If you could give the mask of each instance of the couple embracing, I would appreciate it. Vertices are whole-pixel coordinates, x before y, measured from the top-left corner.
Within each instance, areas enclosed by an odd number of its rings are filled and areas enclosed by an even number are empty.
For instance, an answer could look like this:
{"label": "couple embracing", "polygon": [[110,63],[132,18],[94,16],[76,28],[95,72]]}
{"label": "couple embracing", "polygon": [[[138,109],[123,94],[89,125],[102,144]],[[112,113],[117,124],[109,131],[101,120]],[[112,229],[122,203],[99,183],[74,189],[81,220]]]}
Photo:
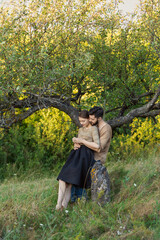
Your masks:
{"label": "couple embracing", "polygon": [[112,130],[109,124],[106,123],[103,119],[103,108],[94,106],[96,107],[91,108],[90,111],[84,110],[79,113],[79,120],[82,126],[79,130],[77,139],[75,136],[72,140],[74,144],[74,148],[71,152],[66,162],[62,168],[58,176],[57,180],[59,180],[59,185],[58,198],[56,208],[56,210],[67,208],[69,201],[71,197],[71,189],[73,184],[76,187],[82,188],[86,188],[86,189],[91,187],[91,177],[90,173],[92,168],[96,161],[100,160],[103,165],[106,160],[107,153],[109,149],[110,144],[112,135]]}

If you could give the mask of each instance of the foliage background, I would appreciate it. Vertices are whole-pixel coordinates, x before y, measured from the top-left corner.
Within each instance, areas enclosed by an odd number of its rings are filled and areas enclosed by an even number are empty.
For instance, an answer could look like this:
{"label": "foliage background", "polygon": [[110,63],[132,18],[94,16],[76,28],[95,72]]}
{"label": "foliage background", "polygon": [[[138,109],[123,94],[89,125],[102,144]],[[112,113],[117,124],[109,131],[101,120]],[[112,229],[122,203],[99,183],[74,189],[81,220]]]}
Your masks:
{"label": "foliage background", "polygon": [[[29,116],[40,109],[51,107],[55,107],[68,114],[77,125],[77,110],[97,104],[103,107],[108,114],[107,119],[116,121],[117,118],[124,117],[131,111],[147,104],[153,97],[156,92],[160,87],[159,74],[160,69],[159,58],[160,54],[159,47],[159,0],[143,0],[139,7],[131,16],[121,14],[118,7],[120,0],[114,1],[95,0],[61,1],[46,0],[22,1],[18,0],[11,2],[10,7],[1,7],[0,24],[0,62],[1,66],[0,71],[0,107],[1,111],[0,126],[9,128],[12,124]],[[154,102],[154,105],[143,113],[153,117],[159,114],[160,110],[158,102]]]}
{"label": "foliage background", "polygon": [[[0,61],[1,65],[0,72],[0,102],[2,106],[1,115],[6,117],[6,122],[18,115],[30,111],[38,104],[38,109],[43,108],[21,122],[8,129],[0,129],[0,179],[33,170],[50,171],[58,169],[66,159],[72,147],[72,137],[76,135],[78,130],[70,118],[71,114],[62,108],[61,105],[72,106],[70,113],[74,109],[89,109],[95,105],[102,106],[105,111],[104,120],[112,119],[124,116],[131,110],[148,103],[160,83],[159,78],[159,14],[159,4],[157,0],[152,1],[144,0],[135,13],[129,16],[122,15],[118,8],[119,1],[67,1],[51,1],[46,0],[42,1],[37,0],[12,3],[9,7],[1,7],[0,24],[1,33],[0,38]],[[117,161],[117,157],[123,160],[131,155],[133,156],[157,148],[160,140],[160,118],[154,114],[154,108],[152,118],[135,118],[132,123],[128,123],[121,127],[114,130],[111,146],[107,162]],[[42,101],[43,96],[49,100],[55,98],[57,102],[63,99],[63,103],[55,108],[47,108],[47,101]],[[18,101],[21,107],[22,100],[30,103],[23,108],[14,107]],[[5,111],[8,107],[9,112]],[[159,104],[157,100],[157,109]]]}
{"label": "foliage background", "polygon": [[10,129],[1,131],[0,145],[1,167],[1,179],[12,176],[16,174],[20,175],[26,171],[36,171],[41,169],[41,171],[51,171],[61,167],[64,162],[72,147],[72,137],[77,135],[77,130],[75,126],[67,115],[60,111],[55,109],[46,109],[39,112],[33,115],[29,118],[25,120],[21,123],[14,126]]}

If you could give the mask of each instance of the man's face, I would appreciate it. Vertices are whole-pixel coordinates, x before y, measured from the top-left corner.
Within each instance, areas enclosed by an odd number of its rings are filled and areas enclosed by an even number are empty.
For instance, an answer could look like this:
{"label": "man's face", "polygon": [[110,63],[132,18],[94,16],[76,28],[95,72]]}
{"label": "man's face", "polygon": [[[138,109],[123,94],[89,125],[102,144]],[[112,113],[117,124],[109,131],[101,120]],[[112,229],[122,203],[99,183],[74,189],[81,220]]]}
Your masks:
{"label": "man's face", "polygon": [[98,123],[98,118],[95,117],[95,115],[89,115],[89,121],[92,126],[99,124]]}

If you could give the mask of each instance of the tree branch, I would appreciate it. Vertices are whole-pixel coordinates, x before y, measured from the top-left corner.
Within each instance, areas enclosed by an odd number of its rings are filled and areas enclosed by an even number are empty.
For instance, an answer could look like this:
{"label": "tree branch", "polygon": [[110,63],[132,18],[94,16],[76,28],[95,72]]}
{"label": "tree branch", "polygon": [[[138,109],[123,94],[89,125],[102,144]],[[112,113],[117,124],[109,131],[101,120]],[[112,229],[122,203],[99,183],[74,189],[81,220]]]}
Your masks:
{"label": "tree branch", "polygon": [[[120,117],[110,120],[106,121],[112,126],[113,129],[117,127],[119,127],[125,124],[132,122],[132,120],[136,117],[142,117],[146,116],[147,117],[151,116],[152,117],[158,115],[160,111],[160,103],[155,104],[160,94],[160,84],[159,87],[157,91],[154,95],[153,97],[148,103],[143,106],[130,111],[126,116]],[[154,109],[156,110],[153,110]]]}
{"label": "tree branch", "polygon": [[[21,100],[17,100],[17,99],[9,103],[8,101],[4,104],[1,103],[0,114],[0,127],[3,128],[7,128],[11,126],[12,124],[22,120],[26,118],[37,111],[41,109],[52,107],[59,109],[59,110],[64,112],[68,115],[69,115],[73,122],[78,126],[80,126],[80,124],[78,118],[78,110],[70,104],[69,98],[67,98],[60,96],[50,96],[44,95],[46,96],[41,96],[37,94],[30,94],[28,97]],[[154,117],[160,114],[160,102],[157,102],[158,98],[160,94],[160,84],[159,87],[157,91],[149,102],[143,106],[130,111],[124,116],[120,116],[116,118],[107,121],[111,126],[113,129],[119,127],[120,127],[125,124],[132,122],[132,120],[136,117]],[[21,111],[20,113],[16,113],[16,109],[22,110]],[[117,109],[116,107],[114,110]]]}
{"label": "tree branch", "polygon": [[[80,124],[78,118],[78,110],[63,100],[55,98],[41,97],[33,97],[31,96],[26,99],[21,100],[13,102],[12,108],[17,109],[15,108],[22,109],[23,109],[23,112],[19,114],[17,114],[9,112],[9,111],[11,108],[11,106],[8,110],[7,114],[5,114],[5,109],[1,109],[0,126],[0,127],[5,128],[7,128],[11,126],[12,124],[27,118],[29,116],[39,110],[42,109],[50,107],[53,107],[59,109],[59,110],[64,112],[68,115],[69,115],[73,122],[78,126],[80,126]],[[6,115],[8,114],[9,116],[7,117]]]}

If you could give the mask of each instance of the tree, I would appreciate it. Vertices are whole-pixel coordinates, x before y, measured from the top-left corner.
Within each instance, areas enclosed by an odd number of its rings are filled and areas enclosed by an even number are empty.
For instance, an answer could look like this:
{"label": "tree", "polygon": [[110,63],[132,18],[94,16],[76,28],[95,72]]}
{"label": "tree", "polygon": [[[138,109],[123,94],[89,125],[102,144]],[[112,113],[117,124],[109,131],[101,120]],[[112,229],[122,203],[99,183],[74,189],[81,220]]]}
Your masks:
{"label": "tree", "polygon": [[[118,1],[110,1],[107,5],[105,1],[94,0],[64,1],[37,0],[20,2],[9,9],[5,7],[1,7],[0,28],[0,60],[1,64],[0,109],[1,113],[0,122],[0,127],[5,128],[9,127],[14,123],[26,118],[40,109],[54,107],[68,114],[77,126],[79,125],[78,116],[78,110],[85,106],[102,105],[109,117],[108,123],[114,128],[118,127],[130,122],[136,117],[154,117],[160,113],[160,104],[159,100],[160,90],[160,83],[158,79],[159,73],[158,32],[158,26],[157,21],[158,11],[157,7],[158,1],[145,1],[147,7],[153,5],[152,10],[152,15],[149,16],[151,9],[146,7],[150,21],[152,24],[152,29],[144,27],[148,25],[148,17],[144,21],[143,4],[140,15],[136,14],[138,21],[130,21],[125,25],[121,21],[122,17],[118,10]],[[153,25],[157,30],[153,31]]]}

